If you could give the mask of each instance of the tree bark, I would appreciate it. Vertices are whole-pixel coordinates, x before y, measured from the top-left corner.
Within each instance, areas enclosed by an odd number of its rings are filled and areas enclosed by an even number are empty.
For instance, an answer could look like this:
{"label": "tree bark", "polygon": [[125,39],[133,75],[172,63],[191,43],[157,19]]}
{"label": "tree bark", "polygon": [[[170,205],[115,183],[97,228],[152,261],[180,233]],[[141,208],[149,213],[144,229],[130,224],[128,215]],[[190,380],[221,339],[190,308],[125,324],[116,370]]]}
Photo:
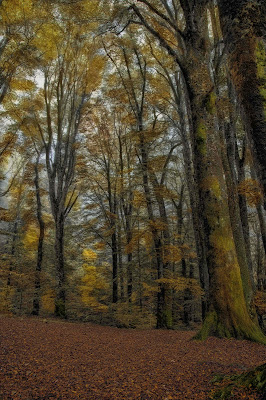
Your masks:
{"label": "tree bark", "polygon": [[55,225],[55,253],[56,267],[58,282],[58,287],[55,304],[55,315],[62,318],[66,318],[66,297],[65,278],[65,274],[64,251],[64,222],[65,224],[64,216],[61,212],[56,216]]}
{"label": "tree bark", "polygon": [[39,180],[39,174],[38,167],[40,154],[38,154],[35,166],[35,178],[34,180],[36,197],[37,213],[37,218],[39,226],[39,237],[38,242],[37,259],[35,277],[35,291],[34,295],[33,304],[32,315],[39,315],[40,303],[40,292],[41,286],[40,275],[42,268],[43,252],[43,248],[45,229],[45,224],[43,220],[42,211],[42,207],[40,191]]}
{"label": "tree bark", "polygon": [[218,0],[221,25],[228,56],[231,77],[237,93],[239,101],[242,107],[243,118],[251,146],[258,175],[260,181],[264,192],[264,207],[266,208],[266,119],[265,103],[266,99],[265,90],[265,65],[266,9],[266,5],[264,0],[251,1],[252,0],[240,0],[236,1],[222,0]]}

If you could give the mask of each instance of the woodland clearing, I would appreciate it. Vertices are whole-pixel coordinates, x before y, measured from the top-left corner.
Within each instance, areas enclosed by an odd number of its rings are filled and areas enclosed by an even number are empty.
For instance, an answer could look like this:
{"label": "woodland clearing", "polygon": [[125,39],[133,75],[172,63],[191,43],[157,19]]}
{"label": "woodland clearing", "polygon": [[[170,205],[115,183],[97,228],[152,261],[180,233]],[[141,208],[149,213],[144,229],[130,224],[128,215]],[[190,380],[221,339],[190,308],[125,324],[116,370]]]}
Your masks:
{"label": "woodland clearing", "polygon": [[[266,361],[266,347],[253,342],[230,339],[220,339],[212,337],[203,342],[191,340],[195,332],[191,331],[123,329],[114,327],[100,326],[87,323],[75,323],[56,320],[45,320],[34,318],[17,318],[2,316],[0,320],[0,400],[46,400],[50,399],[65,400],[71,399],[98,400],[132,399],[137,400],[167,400],[174,399],[207,400],[214,386],[211,380],[217,374],[237,374],[261,364]],[[234,394],[234,399],[257,399],[256,394],[242,391]]]}

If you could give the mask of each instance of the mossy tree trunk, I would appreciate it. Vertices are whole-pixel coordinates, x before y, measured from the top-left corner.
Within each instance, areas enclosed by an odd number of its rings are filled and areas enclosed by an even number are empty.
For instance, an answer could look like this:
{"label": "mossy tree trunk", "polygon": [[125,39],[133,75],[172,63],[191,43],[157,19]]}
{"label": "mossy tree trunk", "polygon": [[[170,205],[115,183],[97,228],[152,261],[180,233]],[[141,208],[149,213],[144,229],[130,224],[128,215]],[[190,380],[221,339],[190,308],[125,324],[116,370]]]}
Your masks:
{"label": "mossy tree trunk", "polygon": [[266,111],[266,61],[265,52],[266,22],[266,4],[264,0],[250,1],[252,0],[218,0],[221,24],[225,43],[227,49],[228,55],[231,78],[235,86],[239,101],[242,107],[245,126],[252,146],[253,154],[258,174],[264,193],[264,207],[266,208]]}
{"label": "mossy tree trunk", "polygon": [[[203,339],[210,335],[225,337],[245,338],[265,342],[266,340],[259,328],[251,319],[246,304],[243,288],[243,284],[230,222],[228,206],[222,195],[223,183],[219,181],[223,176],[217,172],[217,148],[215,142],[216,114],[214,87],[209,68],[207,54],[210,49],[206,30],[207,18],[203,8],[204,4],[195,5],[193,19],[194,31],[191,26],[189,39],[186,44],[190,61],[186,64],[186,82],[190,96],[190,104],[192,116],[193,141],[195,176],[198,187],[200,210],[200,214],[202,218],[206,243],[210,290],[209,295],[210,309],[204,321],[203,326],[197,337]],[[188,30],[191,17],[187,21]]]}
{"label": "mossy tree trunk", "polygon": [[[254,284],[254,280],[252,272],[249,268],[248,260],[246,251],[245,240],[244,236],[242,223],[241,219],[237,186],[233,176],[233,171],[234,165],[230,164],[225,150],[225,146],[222,127],[220,125],[220,133],[221,153],[226,184],[227,192],[228,206],[232,232],[235,244],[236,252],[238,263],[240,267],[244,294],[248,308],[252,301],[253,297],[253,293],[255,288]],[[224,129],[226,130],[230,129],[230,127],[227,123]]]}

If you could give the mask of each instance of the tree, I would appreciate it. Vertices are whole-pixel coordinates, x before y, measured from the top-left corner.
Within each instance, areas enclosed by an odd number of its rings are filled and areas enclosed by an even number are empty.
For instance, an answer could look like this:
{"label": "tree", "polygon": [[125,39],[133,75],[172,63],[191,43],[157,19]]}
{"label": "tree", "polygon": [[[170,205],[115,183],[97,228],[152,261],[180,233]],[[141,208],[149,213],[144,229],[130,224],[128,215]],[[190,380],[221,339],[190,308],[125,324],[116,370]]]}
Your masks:
{"label": "tree", "polygon": [[265,41],[266,33],[265,29],[266,21],[266,7],[265,2],[261,0],[255,1],[245,0],[241,0],[237,2],[224,0],[218,0],[219,11],[222,29],[229,63],[230,75],[237,92],[238,98],[243,110],[243,118],[249,139],[252,145],[252,149],[257,171],[264,193],[264,206],[266,210],[265,196],[266,190],[266,165],[265,158],[266,144],[265,139],[266,135],[265,92]]}
{"label": "tree", "polygon": [[35,278],[35,292],[33,302],[33,306],[32,315],[39,315],[40,303],[40,289],[41,287],[40,274],[42,270],[43,252],[43,247],[45,231],[45,223],[43,217],[42,205],[40,185],[39,172],[39,162],[41,153],[37,150],[37,154],[36,161],[34,167],[34,172],[35,174],[34,181],[36,197],[36,210],[39,227],[38,249],[37,252],[36,273]]}
{"label": "tree", "polygon": [[55,314],[64,317],[66,316],[65,303],[66,297],[65,290],[64,241],[64,228],[66,219],[78,198],[78,194],[75,184],[75,170],[79,128],[83,109],[92,92],[100,82],[100,76],[103,65],[103,58],[97,54],[97,49],[88,38],[82,30],[69,21],[68,33],[65,37],[62,22],[55,17],[50,23],[43,24],[39,30],[34,40],[35,45],[42,54],[41,63],[39,71],[43,78],[43,89],[37,90],[32,107],[28,107],[28,113],[25,123],[31,130],[33,136],[38,134],[44,147],[46,162],[46,168],[49,185],[49,195],[52,213],[55,224],[55,250],[58,285]]}
{"label": "tree", "polygon": [[[138,8],[134,3],[130,5],[139,22],[154,36],[174,59],[181,74],[186,94],[187,111],[190,115],[191,132],[193,136],[193,148],[195,173],[199,197],[200,213],[205,236],[208,270],[210,278],[210,312],[205,320],[199,337],[203,338],[211,334],[222,336],[246,337],[250,339],[266,341],[259,329],[251,320],[246,307],[240,271],[235,252],[235,244],[232,236],[227,207],[224,203],[221,193],[221,183],[216,173],[217,165],[214,161],[214,154],[209,153],[214,147],[215,117],[215,99],[213,91],[213,83],[206,56],[210,50],[207,19],[207,7],[208,1],[191,2],[179,1],[181,6],[186,25],[183,31],[179,28],[177,16],[171,7],[167,7],[167,3],[155,5],[143,0]],[[176,36],[176,49],[169,43]],[[147,11],[151,13],[157,25],[148,17]],[[164,30],[159,27],[166,26],[168,36],[164,36]],[[226,279],[230,275],[230,284]]]}

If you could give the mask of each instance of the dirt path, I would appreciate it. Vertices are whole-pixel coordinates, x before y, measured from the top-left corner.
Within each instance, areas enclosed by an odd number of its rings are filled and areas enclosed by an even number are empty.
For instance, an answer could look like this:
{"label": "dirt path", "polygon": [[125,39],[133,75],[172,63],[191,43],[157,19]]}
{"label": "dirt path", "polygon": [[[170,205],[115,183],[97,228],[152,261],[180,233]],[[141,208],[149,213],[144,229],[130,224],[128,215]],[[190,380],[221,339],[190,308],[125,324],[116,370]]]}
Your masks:
{"label": "dirt path", "polygon": [[[19,319],[4,317],[0,317],[0,400],[46,400],[50,399],[63,400],[77,399],[90,400],[166,400],[175,399],[206,400],[211,386],[209,382],[215,373],[237,373],[266,361],[266,350],[265,346],[245,341],[225,340],[210,338],[205,342],[190,341],[194,332],[186,332],[155,330],[130,330],[86,324],[51,321],[47,322],[32,318]],[[240,398],[253,399],[252,394]]]}

